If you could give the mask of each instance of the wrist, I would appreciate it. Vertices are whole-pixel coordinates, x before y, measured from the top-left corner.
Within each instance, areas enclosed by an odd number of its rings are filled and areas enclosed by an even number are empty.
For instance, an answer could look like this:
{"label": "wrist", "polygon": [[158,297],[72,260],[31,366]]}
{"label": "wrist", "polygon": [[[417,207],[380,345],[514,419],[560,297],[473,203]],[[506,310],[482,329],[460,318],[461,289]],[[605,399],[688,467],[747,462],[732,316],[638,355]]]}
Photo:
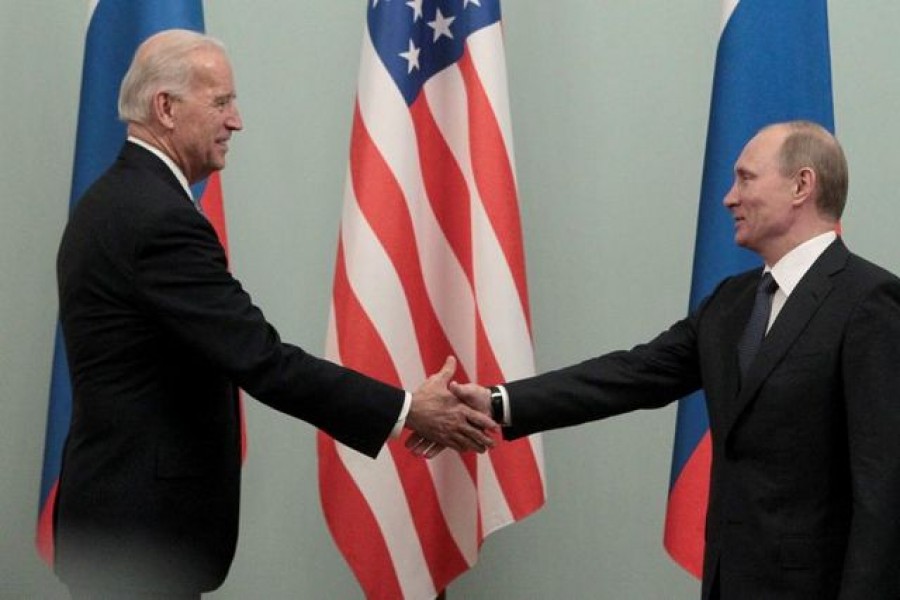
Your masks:
{"label": "wrist", "polygon": [[496,386],[489,387],[490,397],[490,416],[495,422],[502,425],[506,423],[505,414],[505,410],[503,393],[500,387]]}

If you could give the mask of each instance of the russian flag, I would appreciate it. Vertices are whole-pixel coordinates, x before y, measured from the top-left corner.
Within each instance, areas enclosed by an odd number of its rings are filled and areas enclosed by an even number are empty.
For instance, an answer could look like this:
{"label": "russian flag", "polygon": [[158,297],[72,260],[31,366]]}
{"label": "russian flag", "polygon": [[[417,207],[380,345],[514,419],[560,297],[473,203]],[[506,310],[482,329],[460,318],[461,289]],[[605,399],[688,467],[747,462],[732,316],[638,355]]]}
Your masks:
{"label": "russian flag", "polygon": [[[826,0],[724,0],[723,5],[723,23],[717,52],[701,192],[689,309],[693,311],[724,277],[760,265],[759,257],[734,245],[732,221],[721,201],[732,184],[734,163],[743,147],[758,130],[771,123],[799,119],[817,122],[833,132],[834,126],[830,58]],[[679,401],[664,538],[664,546],[675,561],[698,578],[702,577],[705,519],[708,497],[711,445],[705,398],[700,392]]]}
{"label": "russian flag", "polygon": [[[126,128],[117,118],[117,102],[119,86],[137,47],[146,38],[164,29],[177,28],[203,31],[204,23],[201,0],[95,0],[90,3],[90,12],[86,37],[72,184],[69,205],[69,213],[86,190],[113,162],[125,140]],[[64,442],[68,432],[72,409],[72,394],[61,329],[57,326],[51,380],[36,540],[38,554],[50,565],[53,561],[53,513]],[[204,211],[218,233],[223,244],[227,249],[220,187],[217,174],[194,188],[192,193],[201,200]]]}

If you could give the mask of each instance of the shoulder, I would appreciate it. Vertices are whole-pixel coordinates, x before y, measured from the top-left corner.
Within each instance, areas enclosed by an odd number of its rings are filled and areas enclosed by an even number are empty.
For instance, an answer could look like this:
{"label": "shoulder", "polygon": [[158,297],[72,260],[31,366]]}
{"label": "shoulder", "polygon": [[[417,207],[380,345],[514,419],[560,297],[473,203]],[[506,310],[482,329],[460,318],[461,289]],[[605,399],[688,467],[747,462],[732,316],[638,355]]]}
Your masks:
{"label": "shoulder", "polygon": [[872,262],[857,255],[850,254],[847,263],[847,267],[842,279],[843,287],[848,289],[848,294],[853,301],[856,308],[855,314],[860,315],[873,314],[892,315],[891,319],[900,317],[900,278],[886,269]]}
{"label": "shoulder", "polygon": [[200,214],[176,181],[174,186],[152,164],[148,165],[125,159],[121,156],[84,194],[70,216],[64,240],[89,237],[111,252],[140,253],[161,243],[166,246],[166,240],[188,240],[208,246],[215,252],[218,239],[214,230],[204,216]]}
{"label": "shoulder", "polygon": [[850,253],[847,260],[847,275],[855,279],[859,279],[874,284],[900,284],[900,279],[895,274],[883,267],[856,254]]}
{"label": "shoulder", "polygon": [[73,218],[80,213],[90,213],[94,219],[106,213],[126,213],[132,222],[155,212],[171,210],[192,210],[194,206],[166,165],[151,153],[132,144],[126,144],[115,161],[87,190],[79,200],[73,213]]}

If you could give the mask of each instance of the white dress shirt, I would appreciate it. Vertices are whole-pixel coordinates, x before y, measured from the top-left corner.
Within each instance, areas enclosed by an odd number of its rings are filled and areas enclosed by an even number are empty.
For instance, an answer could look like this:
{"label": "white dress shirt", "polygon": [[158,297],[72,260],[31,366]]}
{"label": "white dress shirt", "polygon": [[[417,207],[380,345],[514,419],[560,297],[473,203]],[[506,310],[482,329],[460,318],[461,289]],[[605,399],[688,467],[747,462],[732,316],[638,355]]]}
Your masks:
{"label": "white dress shirt", "polygon": [[773,266],[766,266],[764,271],[770,271],[778,286],[773,296],[771,310],[767,330],[771,327],[789,297],[799,282],[823,252],[838,237],[834,231],[830,231],[812,238],[794,248],[783,257]]}

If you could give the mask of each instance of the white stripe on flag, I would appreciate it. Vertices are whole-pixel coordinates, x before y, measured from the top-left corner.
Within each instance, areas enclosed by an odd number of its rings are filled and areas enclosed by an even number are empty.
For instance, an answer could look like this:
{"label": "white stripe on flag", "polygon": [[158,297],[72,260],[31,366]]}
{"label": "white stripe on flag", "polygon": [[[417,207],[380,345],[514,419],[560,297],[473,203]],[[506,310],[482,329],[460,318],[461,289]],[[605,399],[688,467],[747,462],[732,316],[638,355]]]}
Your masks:
{"label": "white stripe on flag", "polygon": [[407,307],[407,300],[393,264],[359,208],[351,186],[347,185],[342,217],[342,239],[346,267],[349,283],[386,346],[400,377],[401,385],[408,389],[416,388],[426,377],[422,363],[415,333]]}

